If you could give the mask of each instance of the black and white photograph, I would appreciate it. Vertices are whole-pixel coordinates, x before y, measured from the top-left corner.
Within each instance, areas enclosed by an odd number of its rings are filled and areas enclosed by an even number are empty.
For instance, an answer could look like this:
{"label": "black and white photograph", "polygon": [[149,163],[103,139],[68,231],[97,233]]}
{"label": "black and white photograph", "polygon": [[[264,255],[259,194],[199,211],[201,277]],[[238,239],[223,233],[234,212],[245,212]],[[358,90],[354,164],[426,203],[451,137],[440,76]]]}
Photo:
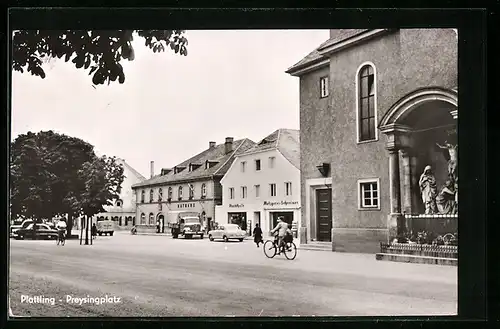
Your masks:
{"label": "black and white photograph", "polygon": [[431,316],[458,315],[458,44],[460,28],[380,28],[376,29],[223,29],[149,30],[14,30],[11,36],[10,195],[8,305],[9,317],[136,317]]}

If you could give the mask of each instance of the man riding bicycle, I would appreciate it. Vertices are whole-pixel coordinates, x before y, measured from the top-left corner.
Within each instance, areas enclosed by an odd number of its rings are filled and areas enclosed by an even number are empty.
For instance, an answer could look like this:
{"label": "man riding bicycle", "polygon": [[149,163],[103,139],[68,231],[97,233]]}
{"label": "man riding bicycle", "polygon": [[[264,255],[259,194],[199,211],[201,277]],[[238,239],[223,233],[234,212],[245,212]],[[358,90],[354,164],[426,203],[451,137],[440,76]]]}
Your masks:
{"label": "man riding bicycle", "polygon": [[284,239],[289,229],[288,225],[289,224],[283,221],[284,217],[279,215],[278,219],[278,223],[276,227],[272,230],[271,229],[271,234],[273,234],[278,231],[278,253],[282,253],[281,252],[284,248]]}
{"label": "man riding bicycle", "polygon": [[64,218],[61,218],[56,225],[56,229],[58,230],[58,239],[61,240],[65,237],[65,232],[67,228],[67,226]]}

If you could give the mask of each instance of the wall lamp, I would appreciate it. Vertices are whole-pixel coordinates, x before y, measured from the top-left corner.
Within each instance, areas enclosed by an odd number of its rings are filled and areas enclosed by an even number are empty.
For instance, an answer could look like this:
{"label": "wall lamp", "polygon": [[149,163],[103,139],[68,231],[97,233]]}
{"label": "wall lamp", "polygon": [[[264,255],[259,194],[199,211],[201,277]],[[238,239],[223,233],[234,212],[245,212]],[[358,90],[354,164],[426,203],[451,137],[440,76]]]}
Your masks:
{"label": "wall lamp", "polygon": [[323,177],[327,177],[329,173],[330,168],[330,164],[328,163],[323,163],[320,165],[316,166],[316,167],[320,173],[321,173]]}

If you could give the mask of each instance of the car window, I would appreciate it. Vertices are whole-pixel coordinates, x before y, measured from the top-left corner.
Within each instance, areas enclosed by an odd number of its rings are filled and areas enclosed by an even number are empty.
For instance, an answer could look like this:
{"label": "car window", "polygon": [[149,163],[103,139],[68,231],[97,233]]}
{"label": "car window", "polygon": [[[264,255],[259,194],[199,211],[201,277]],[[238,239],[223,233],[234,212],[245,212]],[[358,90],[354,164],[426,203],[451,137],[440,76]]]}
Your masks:
{"label": "car window", "polygon": [[27,226],[27,229],[33,229],[33,224],[29,224],[31,225]]}

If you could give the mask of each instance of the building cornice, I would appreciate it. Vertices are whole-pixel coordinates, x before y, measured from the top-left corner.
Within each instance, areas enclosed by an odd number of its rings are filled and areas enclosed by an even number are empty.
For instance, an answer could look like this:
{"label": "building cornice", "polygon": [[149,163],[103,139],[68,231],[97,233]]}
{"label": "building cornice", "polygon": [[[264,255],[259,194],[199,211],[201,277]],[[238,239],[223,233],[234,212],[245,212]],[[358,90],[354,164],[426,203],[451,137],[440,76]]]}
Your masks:
{"label": "building cornice", "polygon": [[329,65],[329,59],[321,59],[323,60],[311,62],[304,64],[301,66],[291,69],[290,69],[285,72],[293,76],[300,76],[306,73],[314,71],[320,69]]}
{"label": "building cornice", "polygon": [[193,178],[186,179],[182,179],[174,181],[161,182],[153,183],[149,184],[137,185],[132,186],[132,189],[144,189],[161,186],[165,186],[165,187],[183,184],[194,182],[207,181],[212,181],[214,177],[212,175],[210,176],[205,176]]}

